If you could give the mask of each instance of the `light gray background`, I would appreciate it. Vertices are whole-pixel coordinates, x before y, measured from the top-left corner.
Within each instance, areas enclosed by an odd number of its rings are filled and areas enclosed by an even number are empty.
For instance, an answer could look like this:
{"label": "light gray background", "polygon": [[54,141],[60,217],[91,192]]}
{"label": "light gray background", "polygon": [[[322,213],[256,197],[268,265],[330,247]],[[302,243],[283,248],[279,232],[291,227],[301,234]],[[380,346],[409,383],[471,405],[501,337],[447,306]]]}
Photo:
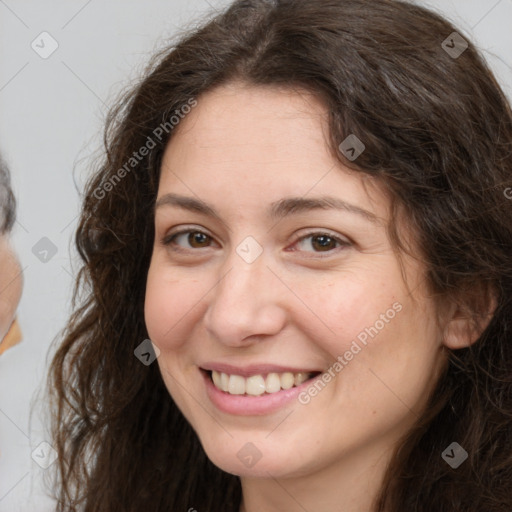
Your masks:
{"label": "light gray background", "polygon": [[[197,20],[228,4],[228,0],[151,0],[147,1],[95,0],[0,0],[0,148],[11,169],[14,189],[18,199],[18,220],[12,237],[23,267],[24,291],[18,314],[24,337],[23,342],[0,357],[0,512],[40,512],[52,510],[52,502],[45,497],[42,485],[43,470],[30,457],[42,441],[51,441],[44,427],[39,393],[44,382],[51,342],[63,327],[70,311],[70,299],[77,260],[71,245],[77,222],[82,187],[88,174],[87,164],[100,147],[104,115],[117,93],[127,86],[143,69],[150,55],[178,30],[193,26]],[[512,0],[419,0],[415,3],[429,6],[443,13],[465,32],[484,53],[508,96],[512,99]],[[44,30],[58,42],[58,48],[48,59],[42,59],[30,46]],[[42,237],[48,237],[57,248],[57,254],[45,264],[32,253],[32,248]]]}

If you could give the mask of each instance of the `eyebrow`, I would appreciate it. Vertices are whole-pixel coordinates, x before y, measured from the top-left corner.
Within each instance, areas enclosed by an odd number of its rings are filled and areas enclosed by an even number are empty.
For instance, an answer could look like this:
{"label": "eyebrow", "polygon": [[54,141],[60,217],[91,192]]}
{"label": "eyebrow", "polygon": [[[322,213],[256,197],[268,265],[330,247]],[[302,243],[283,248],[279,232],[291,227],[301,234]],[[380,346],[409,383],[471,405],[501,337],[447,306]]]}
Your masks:
{"label": "eyebrow", "polygon": [[[287,197],[271,203],[268,213],[269,218],[273,220],[279,220],[285,217],[292,215],[320,209],[325,210],[329,209],[340,210],[359,215],[368,221],[379,225],[383,222],[378,216],[371,212],[338,198],[330,196],[323,196],[310,198],[296,197]],[[169,193],[159,198],[155,205],[155,210],[165,206],[173,206],[203,214],[216,219],[222,223],[224,223],[220,215],[214,208],[203,201],[192,197],[182,196],[177,194]]]}

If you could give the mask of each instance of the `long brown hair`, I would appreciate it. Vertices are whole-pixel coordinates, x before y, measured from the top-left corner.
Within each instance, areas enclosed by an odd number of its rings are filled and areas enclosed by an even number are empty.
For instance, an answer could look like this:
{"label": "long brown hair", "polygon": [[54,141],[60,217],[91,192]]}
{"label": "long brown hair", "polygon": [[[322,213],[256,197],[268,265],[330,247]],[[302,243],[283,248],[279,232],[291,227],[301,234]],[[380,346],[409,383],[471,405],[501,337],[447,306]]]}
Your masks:
{"label": "long brown hair", "polygon": [[[111,512],[116,511],[238,511],[241,498],[240,478],[221,471],[208,460],[197,437],[169,395],[156,364],[145,366],[134,356],[134,350],[147,336],[143,311],[146,277],[153,245],[153,213],[163,152],[174,131],[168,120],[205,92],[232,79],[250,84],[308,89],[322,98],[329,111],[329,135],[332,152],[344,164],[381,182],[391,194],[395,213],[403,209],[423,255],[430,289],[438,298],[455,300],[478,323],[488,309],[491,292],[497,299],[493,317],[472,347],[450,351],[448,363],[422,417],[401,443],[390,464],[374,510],[391,512],[424,511],[511,512],[512,504],[512,203],[503,191],[512,183],[512,114],[510,105],[482,57],[470,42],[467,48],[453,42],[454,27],[439,16],[419,6],[392,0],[240,0],[193,31],[185,34],[154,58],[140,83],[119,101],[109,114],[105,134],[106,154],[87,186],[76,242],[83,263],[77,279],[73,313],[53,358],[49,381],[52,409],[54,444],[59,453],[55,490],[59,511]],[[455,471],[441,458],[441,452],[455,440],[468,452],[468,459]],[[337,146],[352,133],[365,143],[366,149],[354,162],[347,160]],[[389,234],[394,245],[407,250],[392,221]],[[151,146],[148,155],[134,163],[130,158],[144,146]]]}

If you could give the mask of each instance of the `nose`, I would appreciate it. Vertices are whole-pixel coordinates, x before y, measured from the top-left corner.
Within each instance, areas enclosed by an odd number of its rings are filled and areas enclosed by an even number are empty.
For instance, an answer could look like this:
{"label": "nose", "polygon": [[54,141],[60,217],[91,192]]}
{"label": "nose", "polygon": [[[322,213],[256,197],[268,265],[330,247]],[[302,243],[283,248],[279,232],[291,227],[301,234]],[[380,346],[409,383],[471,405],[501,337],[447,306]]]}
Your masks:
{"label": "nose", "polygon": [[226,345],[235,347],[248,345],[265,337],[278,334],[283,328],[286,322],[287,314],[285,306],[286,288],[268,267],[266,260],[262,254],[255,262],[247,263],[234,251],[232,256],[225,262],[219,275],[219,282],[210,293],[210,300],[203,319],[206,330],[217,340]]}

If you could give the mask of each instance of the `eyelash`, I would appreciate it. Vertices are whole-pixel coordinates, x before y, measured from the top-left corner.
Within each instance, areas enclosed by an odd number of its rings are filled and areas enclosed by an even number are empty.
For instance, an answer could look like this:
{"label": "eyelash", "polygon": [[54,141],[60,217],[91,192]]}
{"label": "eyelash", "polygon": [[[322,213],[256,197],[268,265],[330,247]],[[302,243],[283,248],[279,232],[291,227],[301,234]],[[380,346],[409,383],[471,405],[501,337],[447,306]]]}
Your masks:
{"label": "eyelash", "polygon": [[[321,251],[305,251],[308,252],[312,252],[318,255],[317,257],[322,258],[329,257],[338,252],[345,247],[352,245],[348,240],[344,240],[329,232],[325,231],[314,231],[296,238],[293,242],[294,245],[302,241],[315,236],[325,236],[331,239],[338,244],[337,250]],[[188,228],[166,236],[161,241],[162,245],[168,247],[173,251],[181,253],[194,251],[197,249],[185,249],[175,244],[174,242],[177,237],[184,234],[197,233],[204,235],[212,241],[212,237],[200,229],[192,229]]]}

